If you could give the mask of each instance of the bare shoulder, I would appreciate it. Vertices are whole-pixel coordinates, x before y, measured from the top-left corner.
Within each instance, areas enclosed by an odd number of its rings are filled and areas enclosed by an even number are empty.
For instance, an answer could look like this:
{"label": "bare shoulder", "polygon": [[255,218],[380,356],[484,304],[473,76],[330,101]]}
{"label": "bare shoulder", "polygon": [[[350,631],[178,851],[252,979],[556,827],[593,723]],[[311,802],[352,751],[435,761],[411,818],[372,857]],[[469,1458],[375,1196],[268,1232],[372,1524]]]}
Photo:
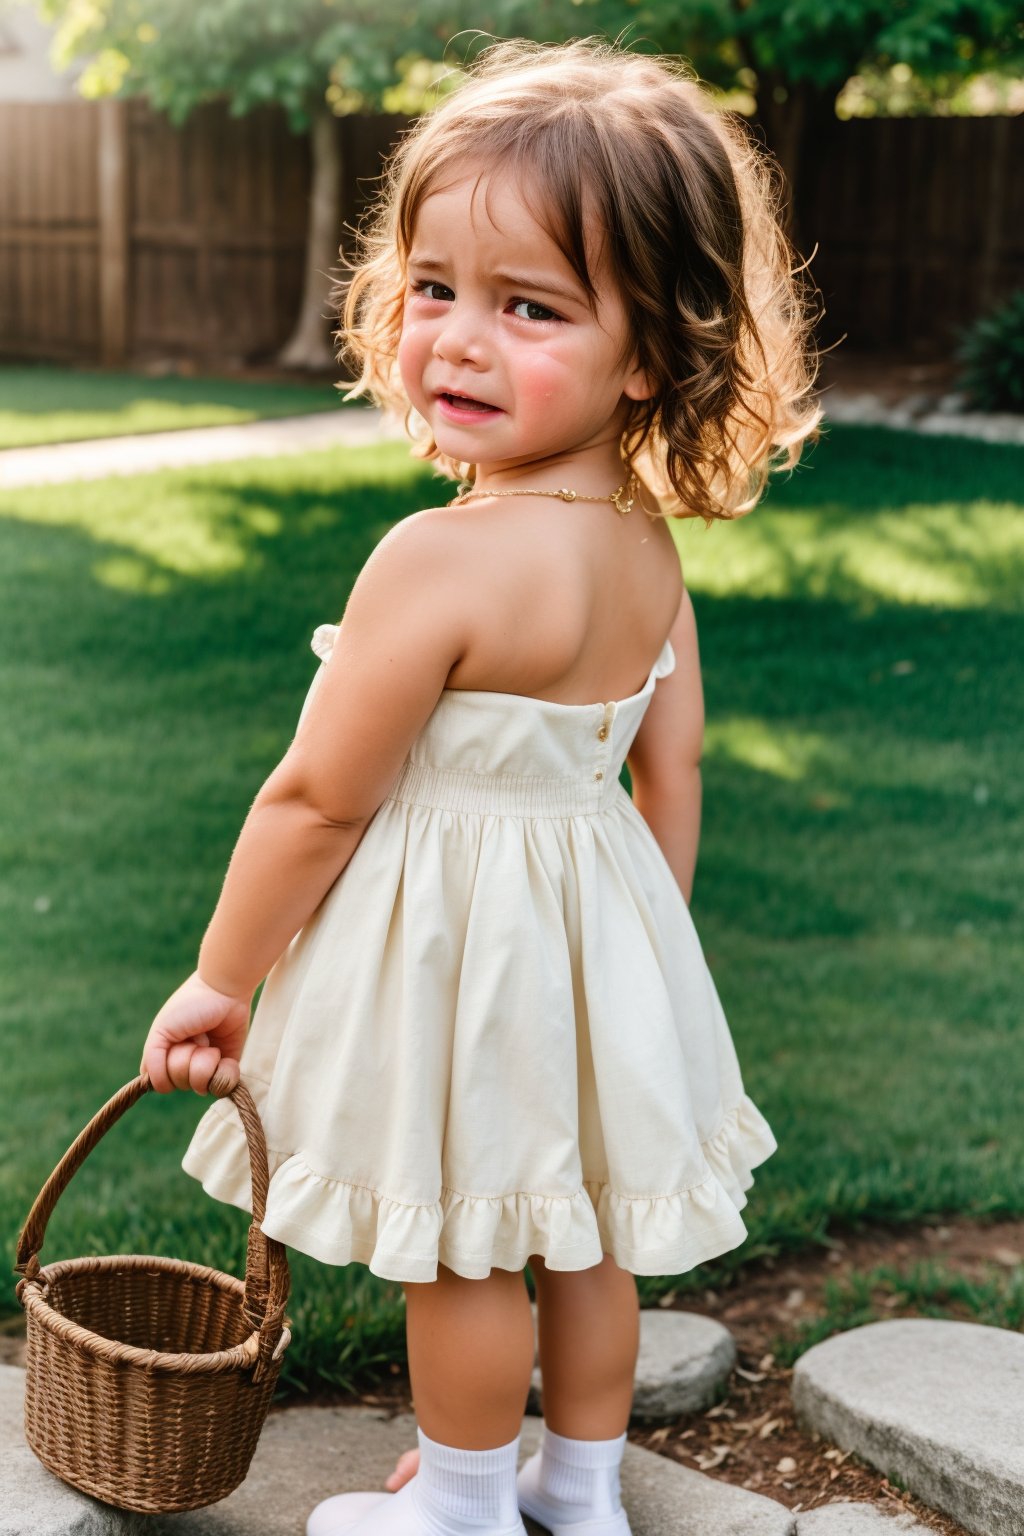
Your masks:
{"label": "bare shoulder", "polygon": [[400,772],[411,745],[433,712],[450,671],[466,647],[470,626],[461,542],[440,522],[414,515],[391,528],[365,562],[351,590],[331,653],[278,775],[280,787],[311,805],[330,823],[361,825],[372,817]]}
{"label": "bare shoulder", "polygon": [[488,548],[493,555],[493,542],[482,536],[478,520],[473,520],[465,510],[441,506],[424,509],[399,520],[379,541],[364,565],[357,580],[378,575],[399,579],[404,572],[413,577],[418,572],[443,578],[447,572],[455,584],[487,559]]}

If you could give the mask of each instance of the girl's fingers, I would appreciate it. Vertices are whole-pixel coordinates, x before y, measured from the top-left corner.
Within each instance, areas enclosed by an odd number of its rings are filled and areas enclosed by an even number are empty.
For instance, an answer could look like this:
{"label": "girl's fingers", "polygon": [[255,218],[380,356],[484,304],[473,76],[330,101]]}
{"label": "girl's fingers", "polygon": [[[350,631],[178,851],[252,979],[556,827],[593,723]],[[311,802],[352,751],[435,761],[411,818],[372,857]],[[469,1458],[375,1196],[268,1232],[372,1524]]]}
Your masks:
{"label": "girl's fingers", "polygon": [[196,1048],[191,1041],[174,1044],[168,1049],[166,1059],[167,1073],[174,1088],[183,1091],[189,1091],[191,1086],[190,1077],[191,1056]]}
{"label": "girl's fingers", "polygon": [[189,1085],[194,1092],[204,1096],[208,1093],[210,1080],[220,1064],[221,1054],[218,1048],[207,1045],[200,1045],[193,1050],[189,1064]]}
{"label": "girl's fingers", "polygon": [[[194,1036],[191,1040],[170,1044],[158,1034],[147,1042],[140,1066],[140,1072],[145,1071],[155,1092],[166,1093],[182,1088],[189,1089],[188,1066],[192,1050],[198,1045],[209,1046],[209,1036],[206,1032]],[[171,1072],[169,1064],[172,1053],[175,1053],[175,1073]],[[185,1070],[185,1082],[179,1081],[183,1062]]]}
{"label": "girl's fingers", "polygon": [[166,1049],[156,1044],[147,1042],[143,1055],[140,1070],[146,1073],[155,1092],[165,1094],[173,1091],[174,1087],[167,1070]]}

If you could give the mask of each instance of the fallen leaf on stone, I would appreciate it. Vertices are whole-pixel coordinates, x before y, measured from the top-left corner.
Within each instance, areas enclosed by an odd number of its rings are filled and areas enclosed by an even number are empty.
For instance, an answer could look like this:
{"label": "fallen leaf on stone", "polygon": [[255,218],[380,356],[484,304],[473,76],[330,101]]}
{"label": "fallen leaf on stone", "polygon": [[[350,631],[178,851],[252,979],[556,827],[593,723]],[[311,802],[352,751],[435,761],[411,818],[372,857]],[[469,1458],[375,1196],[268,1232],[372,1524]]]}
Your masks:
{"label": "fallen leaf on stone", "polygon": [[797,1466],[796,1462],[792,1457],[786,1456],[781,1459],[776,1465],[776,1470],[781,1473],[791,1473],[795,1471]]}

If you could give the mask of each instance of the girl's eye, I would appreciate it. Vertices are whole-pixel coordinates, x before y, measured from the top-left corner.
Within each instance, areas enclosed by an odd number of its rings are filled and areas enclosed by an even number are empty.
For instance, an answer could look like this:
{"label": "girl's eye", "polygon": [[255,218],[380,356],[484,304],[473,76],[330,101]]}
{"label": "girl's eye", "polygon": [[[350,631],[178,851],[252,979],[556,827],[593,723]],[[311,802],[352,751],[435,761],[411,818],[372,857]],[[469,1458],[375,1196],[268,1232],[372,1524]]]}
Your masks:
{"label": "girl's eye", "polygon": [[513,313],[525,308],[527,313],[516,317],[534,321],[543,321],[558,320],[559,318],[552,310],[534,301],[524,300],[514,300],[513,305]]}
{"label": "girl's eye", "polygon": [[[432,280],[414,280],[411,284],[413,291],[417,293],[422,293],[425,297],[446,302],[454,297],[453,291],[444,285]],[[427,291],[431,289],[442,289],[442,294],[435,294]]]}

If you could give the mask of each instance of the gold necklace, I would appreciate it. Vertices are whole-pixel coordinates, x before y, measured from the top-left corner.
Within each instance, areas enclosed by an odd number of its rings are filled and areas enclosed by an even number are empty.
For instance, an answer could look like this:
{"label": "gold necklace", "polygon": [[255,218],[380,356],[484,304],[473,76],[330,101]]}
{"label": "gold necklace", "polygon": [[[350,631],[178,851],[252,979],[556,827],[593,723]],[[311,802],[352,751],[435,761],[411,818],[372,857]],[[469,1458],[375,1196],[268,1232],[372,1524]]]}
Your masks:
{"label": "gold necklace", "polygon": [[585,501],[600,502],[612,502],[620,516],[626,516],[632,508],[637,497],[638,486],[636,474],[631,472],[627,481],[608,496],[598,496],[581,493],[564,487],[557,490],[534,490],[522,489],[500,490],[476,490],[466,481],[460,482],[459,494],[449,502],[449,506],[457,505],[475,496],[493,497],[534,495],[559,498],[565,502]]}

